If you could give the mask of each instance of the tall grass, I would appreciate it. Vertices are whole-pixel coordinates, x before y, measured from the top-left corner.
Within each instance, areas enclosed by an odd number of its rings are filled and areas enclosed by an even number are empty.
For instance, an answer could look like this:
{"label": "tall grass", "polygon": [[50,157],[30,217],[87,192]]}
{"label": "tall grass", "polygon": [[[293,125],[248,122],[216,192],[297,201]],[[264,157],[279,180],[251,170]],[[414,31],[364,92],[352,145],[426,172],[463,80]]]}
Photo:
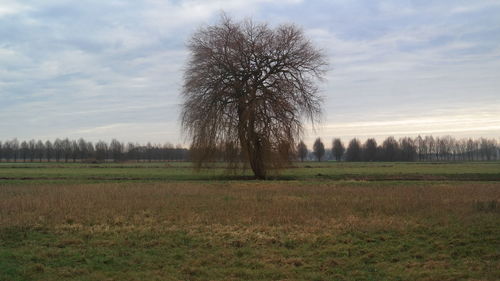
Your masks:
{"label": "tall grass", "polygon": [[147,225],[153,227],[221,225],[232,226],[268,226],[308,228],[312,229],[365,227],[376,228],[403,228],[424,221],[445,222],[451,220],[460,220],[465,223],[487,212],[498,215],[498,208],[478,208],[484,201],[493,206],[500,198],[500,183],[415,183],[411,184],[347,182],[309,184],[301,182],[283,182],[265,183],[259,182],[199,183],[180,182],[176,183],[110,183],[75,185],[17,185],[0,187],[0,227],[20,226],[24,227],[70,225],[82,227],[105,225],[118,227]]}

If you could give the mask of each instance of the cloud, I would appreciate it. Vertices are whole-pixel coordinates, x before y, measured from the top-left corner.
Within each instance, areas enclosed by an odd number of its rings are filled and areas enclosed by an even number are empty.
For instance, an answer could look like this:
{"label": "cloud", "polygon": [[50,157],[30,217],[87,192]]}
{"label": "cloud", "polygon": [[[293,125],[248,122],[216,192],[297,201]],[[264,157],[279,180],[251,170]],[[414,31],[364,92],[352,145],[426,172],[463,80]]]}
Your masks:
{"label": "cloud", "polygon": [[18,14],[30,9],[30,7],[24,4],[21,4],[17,1],[3,0],[0,4],[0,18],[6,16],[10,16]]}
{"label": "cloud", "polygon": [[[326,100],[324,126],[314,134],[332,136],[366,135],[396,132],[424,131],[427,120],[435,120],[427,131],[459,130],[459,125],[451,122],[466,116],[476,123],[464,129],[484,128],[478,133],[499,132],[488,123],[499,116],[474,118],[482,113],[497,110],[500,68],[500,21],[497,16],[500,6],[494,1],[382,1],[307,1],[285,0],[224,1],[218,0],[150,1],[96,1],[72,2],[55,0],[31,1],[3,1],[0,5],[0,98],[0,138],[74,137],[83,136],[90,139],[118,137],[125,141],[182,142],[178,120],[183,68],[188,55],[185,45],[186,40],[199,26],[216,21],[221,10],[238,19],[249,17],[269,21],[272,26],[284,22],[294,22],[303,28],[312,41],[327,52],[332,66],[326,81],[321,87]],[[436,118],[445,113],[452,119]],[[395,119],[401,120],[402,124],[388,122]],[[368,120],[374,124],[363,126]]]}
{"label": "cloud", "polygon": [[303,1],[297,0],[283,0],[279,1],[263,0],[234,0],[230,1],[226,0],[189,0],[176,2],[168,1],[147,1],[150,5],[142,12],[143,18],[147,19],[147,24],[157,27],[164,28],[173,28],[184,25],[203,22],[209,20],[223,11],[239,17],[247,15],[257,11],[261,10],[262,5],[281,5],[298,4]]}
{"label": "cloud", "polygon": [[450,13],[453,14],[462,14],[476,12],[488,9],[494,8],[498,8],[500,7],[500,3],[497,1],[493,1],[490,0],[486,1],[475,1],[462,3],[459,5],[451,9]]}

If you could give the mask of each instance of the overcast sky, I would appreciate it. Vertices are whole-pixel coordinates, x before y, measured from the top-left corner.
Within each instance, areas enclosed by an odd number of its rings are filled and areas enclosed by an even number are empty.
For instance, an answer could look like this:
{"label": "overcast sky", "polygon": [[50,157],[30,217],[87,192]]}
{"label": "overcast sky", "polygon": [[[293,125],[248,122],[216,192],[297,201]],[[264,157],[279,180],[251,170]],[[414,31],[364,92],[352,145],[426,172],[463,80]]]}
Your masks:
{"label": "overcast sky", "polygon": [[216,22],[222,10],[238,20],[248,17],[275,25],[282,23],[294,23],[302,27],[308,37],[328,54],[330,66],[326,81],[321,86],[321,94],[325,99],[323,121],[314,133],[308,129],[306,139],[309,144],[318,135],[328,142],[335,136],[343,139],[428,134],[439,135],[500,137],[500,0],[391,1],[355,0],[302,1],[298,0],[268,1],[264,0],[118,1],[0,0],[0,139],[54,139],[58,137],[83,138],[94,141],[116,138],[123,141],[185,143],[179,124],[180,95],[183,71],[187,56],[185,42],[198,27]]}

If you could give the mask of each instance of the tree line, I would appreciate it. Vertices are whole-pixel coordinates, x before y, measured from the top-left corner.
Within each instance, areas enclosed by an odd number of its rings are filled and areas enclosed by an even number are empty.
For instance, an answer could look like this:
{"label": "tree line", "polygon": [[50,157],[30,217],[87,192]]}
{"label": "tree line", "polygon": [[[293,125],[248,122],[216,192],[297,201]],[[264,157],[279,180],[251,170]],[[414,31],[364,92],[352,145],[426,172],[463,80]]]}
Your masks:
{"label": "tree line", "polygon": [[168,144],[161,145],[148,143],[145,145],[130,142],[126,144],[115,139],[108,143],[104,141],[99,141],[94,144],[81,138],[77,140],[63,139],[56,139],[54,142],[38,140],[20,141],[15,138],[0,143],[0,161],[44,162],[98,162],[113,161],[117,162],[122,161],[183,161],[188,159],[188,150],[179,145],[175,146]]}
{"label": "tree line", "polygon": [[[485,138],[466,138],[456,139],[450,136],[437,137],[429,136],[412,138],[406,137],[395,139],[392,135],[379,144],[374,138],[370,138],[363,142],[355,137],[345,145],[338,137],[332,140],[330,148],[327,148],[321,139],[317,138],[311,150],[306,145],[303,141],[299,142],[294,154],[296,159],[302,161],[322,161],[326,160],[345,161],[491,161],[500,160],[500,145],[497,140]],[[184,148],[180,145],[165,144],[161,145],[148,143],[144,145],[130,142],[126,143],[114,139],[110,142],[100,141],[93,143],[82,138],[77,140],[63,139],[57,139],[53,142],[38,140],[20,141],[16,138],[6,141],[0,141],[0,161],[13,162],[70,162],[141,161],[190,161],[190,149]],[[215,161],[226,161],[227,149],[220,148]]]}
{"label": "tree line", "polygon": [[321,161],[325,159],[329,160],[344,161],[491,161],[500,160],[500,146],[496,139],[480,138],[465,138],[457,139],[450,136],[437,137],[429,136],[419,136],[415,138],[407,137],[403,137],[398,140],[391,136],[379,144],[374,138],[369,138],[363,144],[359,139],[354,138],[348,142],[347,146],[338,138],[333,139],[330,150],[325,149],[325,145],[320,138],[317,138],[310,152],[305,144],[302,140],[298,145],[296,151],[297,158],[302,161],[307,160],[314,160]]}

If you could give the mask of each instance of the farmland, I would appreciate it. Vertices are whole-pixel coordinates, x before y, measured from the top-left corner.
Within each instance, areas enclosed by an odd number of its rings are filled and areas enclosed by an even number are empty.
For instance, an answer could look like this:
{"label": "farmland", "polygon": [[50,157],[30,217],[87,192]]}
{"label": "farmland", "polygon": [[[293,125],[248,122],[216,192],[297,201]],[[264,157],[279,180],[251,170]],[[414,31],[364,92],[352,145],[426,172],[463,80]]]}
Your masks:
{"label": "farmland", "polygon": [[266,181],[251,180],[250,172],[227,171],[218,166],[195,173],[189,163],[151,163],[96,164],[70,163],[0,163],[0,280],[499,280],[500,273],[500,162],[433,163],[297,163]]}

